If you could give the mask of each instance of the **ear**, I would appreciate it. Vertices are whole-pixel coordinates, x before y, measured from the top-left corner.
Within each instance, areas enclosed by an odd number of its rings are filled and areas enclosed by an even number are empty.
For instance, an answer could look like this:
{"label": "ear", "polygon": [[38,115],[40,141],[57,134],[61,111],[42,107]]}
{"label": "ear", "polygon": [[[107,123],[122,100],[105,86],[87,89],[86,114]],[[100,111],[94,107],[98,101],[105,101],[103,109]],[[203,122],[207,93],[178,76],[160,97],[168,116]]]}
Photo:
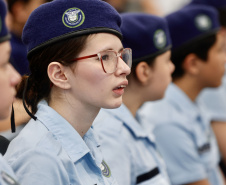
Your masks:
{"label": "ear", "polygon": [[136,75],[139,81],[144,85],[148,84],[151,77],[152,77],[153,71],[152,73],[152,68],[145,62],[140,62],[136,67]]}
{"label": "ear", "polygon": [[191,53],[192,54],[187,55],[185,58],[182,66],[185,71],[185,73],[188,73],[192,75],[195,75],[199,73],[199,66],[200,60],[195,54]]}
{"label": "ear", "polygon": [[48,66],[47,72],[50,80],[54,85],[63,89],[69,89],[71,86],[68,79],[68,73],[69,67],[64,66],[58,62],[51,62]]}

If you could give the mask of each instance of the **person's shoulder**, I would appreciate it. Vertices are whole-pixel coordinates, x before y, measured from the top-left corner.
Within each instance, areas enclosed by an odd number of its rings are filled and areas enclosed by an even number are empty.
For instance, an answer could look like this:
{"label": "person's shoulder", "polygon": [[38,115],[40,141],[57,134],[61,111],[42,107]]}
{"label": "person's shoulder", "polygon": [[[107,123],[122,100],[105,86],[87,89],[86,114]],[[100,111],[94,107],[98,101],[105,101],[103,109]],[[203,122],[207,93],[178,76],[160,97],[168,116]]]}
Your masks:
{"label": "person's shoulder", "polygon": [[165,99],[162,100],[154,102],[148,102],[143,105],[139,110],[138,113],[139,117],[147,119],[150,123],[167,124],[170,122],[175,122],[173,121],[178,119],[177,118],[182,116],[178,110],[170,103]]}
{"label": "person's shoulder", "polygon": [[15,161],[19,158],[29,152],[32,156],[33,151],[38,152],[36,151],[51,153],[57,153],[60,149],[61,145],[60,144],[55,138],[53,134],[47,130],[47,128],[42,125],[38,120],[34,121],[35,120],[30,120],[29,122],[20,133],[17,137],[12,140],[9,145],[6,153],[4,157],[8,162],[9,164],[14,162]]}
{"label": "person's shoulder", "polygon": [[103,109],[103,110],[100,111],[93,123],[93,126],[94,130],[98,133],[104,133],[108,134],[108,135],[113,137],[118,136],[121,134],[123,128],[123,124],[122,120],[118,119],[109,111],[107,111]]}

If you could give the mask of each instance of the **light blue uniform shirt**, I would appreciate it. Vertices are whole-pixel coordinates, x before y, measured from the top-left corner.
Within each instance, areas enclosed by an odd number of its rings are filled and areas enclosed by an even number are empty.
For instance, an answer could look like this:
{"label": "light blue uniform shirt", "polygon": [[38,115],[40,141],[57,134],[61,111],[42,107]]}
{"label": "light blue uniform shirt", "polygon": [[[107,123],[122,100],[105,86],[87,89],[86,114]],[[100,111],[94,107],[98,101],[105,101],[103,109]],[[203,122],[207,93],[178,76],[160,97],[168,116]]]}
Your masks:
{"label": "light blue uniform shirt", "polygon": [[36,114],[37,121],[31,120],[16,138],[11,142],[7,151],[4,157],[13,169],[18,178],[19,182],[23,185],[88,185],[110,185],[117,184],[111,174],[108,165],[103,160],[100,150],[100,146],[97,142],[96,137],[92,128],[91,127],[82,139],[78,133],[68,122],[50,107],[43,100],[38,106],[38,110]]}
{"label": "light blue uniform shirt", "polygon": [[114,109],[102,109],[95,120],[93,126],[94,130],[99,134],[100,140],[105,161],[108,163],[115,177],[120,185],[133,185],[137,184],[142,185],[148,185],[152,184],[157,185],[169,185],[169,181],[168,176],[166,172],[165,164],[162,159],[156,151],[153,135],[147,133],[142,127],[136,120],[124,104],[120,108]]}
{"label": "light blue uniform shirt", "polygon": [[224,185],[223,180],[218,167],[219,159],[219,152],[215,137],[210,125],[210,121],[208,117],[202,116],[205,110],[201,109],[187,97],[185,93],[180,90],[175,84],[171,84],[167,90],[166,95],[164,99],[155,103],[148,103],[143,106],[140,111],[139,114],[143,122],[154,123],[154,132],[156,139],[156,144],[166,163],[169,176],[172,183],[176,185],[194,182],[205,179],[208,179],[212,185]]}
{"label": "light blue uniform shirt", "polygon": [[3,158],[1,154],[0,155],[0,185],[19,185],[15,179],[16,179],[16,178],[11,168]]}
{"label": "light blue uniform shirt", "polygon": [[212,121],[226,121],[226,73],[223,78],[223,82],[221,86],[218,88],[207,88],[201,92],[201,93],[198,98],[198,103],[204,106],[206,106],[206,109],[209,111],[205,114],[209,114],[211,118]]}

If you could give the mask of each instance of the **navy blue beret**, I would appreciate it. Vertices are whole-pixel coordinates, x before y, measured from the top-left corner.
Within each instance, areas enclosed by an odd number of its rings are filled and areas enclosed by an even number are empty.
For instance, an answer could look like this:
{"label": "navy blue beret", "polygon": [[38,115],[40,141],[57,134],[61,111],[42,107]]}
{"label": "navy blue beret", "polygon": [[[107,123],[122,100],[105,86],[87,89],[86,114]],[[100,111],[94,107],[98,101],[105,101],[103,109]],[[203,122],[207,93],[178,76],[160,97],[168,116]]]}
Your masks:
{"label": "navy blue beret", "polygon": [[166,20],[168,21],[169,28],[172,41],[172,49],[174,50],[192,42],[198,42],[199,40],[204,38],[212,34],[215,34],[220,27],[218,16],[218,13],[216,9],[209,6],[201,5],[196,5],[194,6],[188,6],[166,16]]}
{"label": "navy blue beret", "polygon": [[153,15],[141,13],[123,13],[125,14],[121,14],[122,21],[121,30],[123,35],[123,39],[122,42],[124,47],[128,47],[132,49],[133,53],[133,62],[137,62],[148,59],[152,57],[154,57],[170,49],[171,47],[171,41],[169,32],[166,20],[163,18],[158,17]]}
{"label": "navy blue beret", "polygon": [[56,0],[44,4],[39,7],[32,12],[23,30],[22,39],[28,50],[28,58],[34,52],[47,46],[66,39],[79,36],[103,32],[107,33],[111,33],[117,36],[121,39],[122,35],[120,29],[121,22],[121,18],[117,11],[109,4],[101,0]]}
{"label": "navy blue beret", "polygon": [[7,28],[5,23],[5,19],[7,11],[5,2],[2,0],[0,0],[0,43],[10,39],[10,35]]}
{"label": "navy blue beret", "polygon": [[226,8],[226,0],[192,0],[190,4],[196,5],[200,4],[201,5],[207,5],[212,6],[216,8]]}
{"label": "navy blue beret", "polygon": [[206,5],[211,6],[215,8],[219,11],[219,16],[220,24],[225,27],[226,27],[226,0],[193,0],[186,6],[194,5],[192,6],[197,5]]}

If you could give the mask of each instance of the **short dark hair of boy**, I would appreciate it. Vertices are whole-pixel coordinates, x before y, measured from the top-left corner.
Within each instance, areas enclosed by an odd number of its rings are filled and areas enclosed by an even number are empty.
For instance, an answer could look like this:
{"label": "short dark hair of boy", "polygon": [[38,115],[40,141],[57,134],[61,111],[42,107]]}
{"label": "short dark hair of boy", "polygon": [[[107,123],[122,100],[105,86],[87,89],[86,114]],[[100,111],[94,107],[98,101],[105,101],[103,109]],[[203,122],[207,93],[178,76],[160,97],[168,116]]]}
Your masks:
{"label": "short dark hair of boy", "polygon": [[226,27],[226,8],[221,9],[219,8],[218,10],[219,14],[220,24],[224,27]]}
{"label": "short dark hair of boy", "polygon": [[204,61],[207,61],[209,49],[213,46],[216,41],[216,33],[205,37],[206,38],[199,39],[188,43],[176,49],[173,49],[172,52],[171,59],[175,66],[175,70],[172,75],[173,79],[174,80],[183,76],[185,72],[182,66],[183,66],[183,62],[187,55],[191,54],[192,53],[196,55],[199,58]]}

